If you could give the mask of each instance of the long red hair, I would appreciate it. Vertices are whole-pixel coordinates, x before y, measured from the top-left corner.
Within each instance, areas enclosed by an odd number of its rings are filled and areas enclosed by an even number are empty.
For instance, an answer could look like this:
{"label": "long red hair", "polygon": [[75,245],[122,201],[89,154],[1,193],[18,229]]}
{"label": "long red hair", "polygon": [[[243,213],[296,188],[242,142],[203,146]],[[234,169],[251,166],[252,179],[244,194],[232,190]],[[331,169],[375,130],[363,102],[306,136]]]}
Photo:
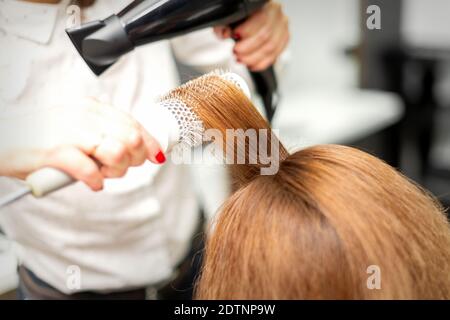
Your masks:
{"label": "long red hair", "polygon": [[[260,164],[232,166],[237,190],[220,209],[208,235],[203,269],[197,285],[196,297],[202,299],[380,299],[450,298],[450,227],[441,207],[433,197],[384,162],[362,151],[349,147],[334,145],[315,146],[291,154],[280,144],[277,154],[280,161],[279,171],[273,175],[263,176],[259,174]],[[270,128],[242,92],[226,81],[214,75],[205,77],[174,92],[173,96],[184,101],[195,109],[207,128],[214,128],[223,132],[227,129]],[[377,270],[380,287],[371,286],[371,270]]]}

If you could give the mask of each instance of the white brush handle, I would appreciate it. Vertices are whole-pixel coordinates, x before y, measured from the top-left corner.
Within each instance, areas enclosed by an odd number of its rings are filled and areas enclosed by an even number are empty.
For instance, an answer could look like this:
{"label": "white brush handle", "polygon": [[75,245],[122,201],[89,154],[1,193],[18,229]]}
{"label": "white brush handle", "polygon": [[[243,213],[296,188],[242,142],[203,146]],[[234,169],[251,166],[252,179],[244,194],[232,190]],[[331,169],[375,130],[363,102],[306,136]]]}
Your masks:
{"label": "white brush handle", "polygon": [[60,170],[53,168],[47,167],[30,174],[26,179],[26,182],[32,193],[35,197],[42,197],[52,192],[60,189],[74,182],[76,180],[66,173]]}
{"label": "white brush handle", "polygon": [[[178,120],[172,112],[165,106],[163,100],[154,112],[153,121],[148,123],[142,123],[147,130],[155,136],[160,143],[165,152],[169,151],[180,139],[180,130]],[[28,186],[35,197],[42,197],[54,191],[58,190],[75,182],[75,179],[66,173],[60,170],[52,168],[43,168],[29,175],[26,179]],[[247,97],[251,98],[250,90],[245,80],[238,75],[233,73],[226,73],[220,76],[226,80],[231,82],[244,92]],[[143,122],[149,116],[145,113],[139,117]],[[188,126],[193,124],[185,124]]]}

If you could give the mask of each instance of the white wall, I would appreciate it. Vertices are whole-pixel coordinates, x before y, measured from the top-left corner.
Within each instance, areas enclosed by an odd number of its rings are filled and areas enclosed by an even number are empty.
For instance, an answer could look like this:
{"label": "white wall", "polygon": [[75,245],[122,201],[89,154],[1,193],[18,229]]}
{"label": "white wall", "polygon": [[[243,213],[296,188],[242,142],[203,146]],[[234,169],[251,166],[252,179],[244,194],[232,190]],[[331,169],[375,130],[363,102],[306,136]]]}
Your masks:
{"label": "white wall", "polygon": [[356,61],[344,55],[344,48],[359,43],[359,0],[280,0],[290,19],[291,35],[291,55],[287,74],[283,76],[283,86],[290,90],[303,86],[340,87],[356,86],[357,82],[358,70]]}
{"label": "white wall", "polygon": [[406,41],[414,45],[429,46],[435,46],[449,48],[450,46],[450,0],[403,0],[402,25],[402,35]]}

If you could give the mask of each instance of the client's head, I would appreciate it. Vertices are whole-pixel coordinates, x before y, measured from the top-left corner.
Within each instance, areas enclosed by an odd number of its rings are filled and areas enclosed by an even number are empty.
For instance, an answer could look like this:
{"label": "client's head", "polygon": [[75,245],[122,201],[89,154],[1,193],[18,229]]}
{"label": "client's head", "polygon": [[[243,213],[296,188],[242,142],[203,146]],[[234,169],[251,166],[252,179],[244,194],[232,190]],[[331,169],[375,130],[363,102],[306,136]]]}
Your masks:
{"label": "client's head", "polygon": [[[238,182],[237,191],[228,199],[219,212],[208,235],[203,270],[198,282],[197,297],[203,299],[295,299],[450,298],[450,228],[441,208],[433,198],[382,161],[364,152],[348,147],[332,145],[316,146],[289,154],[281,144],[277,150],[280,162],[278,172],[273,175],[261,176],[255,165],[239,165],[233,172]],[[207,128],[215,128],[221,131],[239,128],[262,128],[268,126],[244,94],[230,84],[216,76],[209,76],[194,90],[179,91],[177,95],[196,107],[196,111]]]}
{"label": "client's head", "polygon": [[[204,299],[291,299],[450,298],[450,230],[440,207],[425,193],[382,161],[361,151],[347,147],[330,145],[313,147],[292,154],[280,164],[280,171],[275,176],[258,176],[234,194],[223,206],[208,239],[204,267],[198,288],[198,297]],[[379,283],[382,289],[376,288]]]}

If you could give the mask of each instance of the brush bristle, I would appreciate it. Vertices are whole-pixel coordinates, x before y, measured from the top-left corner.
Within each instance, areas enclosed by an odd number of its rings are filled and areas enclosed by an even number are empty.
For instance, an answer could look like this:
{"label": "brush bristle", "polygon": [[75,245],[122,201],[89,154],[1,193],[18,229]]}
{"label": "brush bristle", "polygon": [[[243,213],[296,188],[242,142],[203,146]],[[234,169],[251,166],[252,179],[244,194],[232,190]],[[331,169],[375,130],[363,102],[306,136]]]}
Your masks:
{"label": "brush bristle", "polygon": [[[201,96],[203,100],[207,100],[214,95],[220,94],[215,87],[211,87],[212,79],[218,77],[230,83],[231,83],[242,91],[248,96],[249,90],[244,80],[238,80],[239,76],[218,70],[212,72],[187,82],[173,90],[161,98],[160,104],[170,110],[178,123],[180,135],[180,143],[184,143],[191,147],[195,147],[201,145],[203,141],[204,125],[200,118],[196,112],[197,102],[198,97]],[[180,92],[184,92],[183,97],[180,97]],[[212,88],[206,91],[205,88]]]}
{"label": "brush bristle", "polygon": [[204,128],[202,122],[194,111],[184,103],[178,99],[174,98],[164,98],[159,104],[164,108],[166,108],[172,113],[176,120],[178,126],[179,136],[179,143],[183,143],[188,145],[188,147],[194,147],[198,146],[202,144]]}

